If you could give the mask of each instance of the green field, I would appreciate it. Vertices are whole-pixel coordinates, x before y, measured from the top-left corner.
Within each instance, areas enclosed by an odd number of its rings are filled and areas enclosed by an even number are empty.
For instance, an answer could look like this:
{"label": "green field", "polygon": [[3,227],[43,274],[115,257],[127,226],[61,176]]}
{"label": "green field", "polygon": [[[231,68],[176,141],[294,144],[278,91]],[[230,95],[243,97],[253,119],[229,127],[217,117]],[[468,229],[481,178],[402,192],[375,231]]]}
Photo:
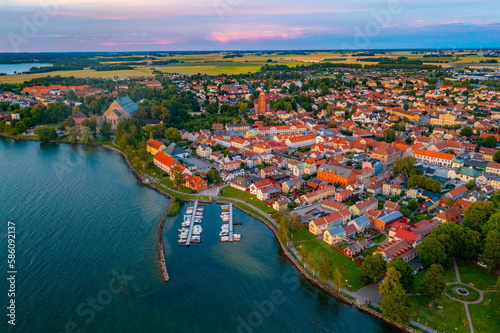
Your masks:
{"label": "green field", "polygon": [[348,59],[346,58],[326,58],[328,59],[323,59],[322,62],[331,62],[344,61]]}
{"label": "green field", "polygon": [[260,200],[253,195],[247,192],[239,190],[235,188],[228,186],[230,187],[225,187],[220,191],[220,195],[225,197],[239,199],[247,202],[263,211],[263,212],[271,214],[275,212],[273,208],[268,206],[267,203]]}
{"label": "green field", "polygon": [[324,251],[329,257],[333,259],[333,270],[338,267],[347,283],[352,286],[351,291],[356,291],[363,287],[360,281],[361,275],[361,266],[356,263],[333,247],[329,245],[325,242],[317,238],[305,228],[300,228],[293,236],[291,240],[296,248],[302,256],[304,250],[314,253],[317,262],[321,251]]}
{"label": "green field", "polygon": [[435,301],[433,306],[429,308],[429,301],[423,296],[414,296],[410,298],[413,306],[414,315],[412,319],[431,328],[435,328],[441,332],[445,330],[451,332],[470,332],[468,324],[464,327],[462,320],[466,320],[465,307],[462,303],[453,300],[443,295],[439,300]]}
{"label": "green field", "polygon": [[461,281],[466,284],[471,284],[475,287],[481,290],[486,290],[495,288],[499,276],[494,273],[488,273],[486,269],[479,266],[475,264],[465,261],[459,261],[458,264]]}
{"label": "green field", "polygon": [[478,304],[471,304],[468,306],[471,317],[475,331],[494,332],[500,332],[500,320],[498,320],[500,313],[499,314],[500,304],[500,297],[499,293],[485,293],[484,298],[482,302]]}

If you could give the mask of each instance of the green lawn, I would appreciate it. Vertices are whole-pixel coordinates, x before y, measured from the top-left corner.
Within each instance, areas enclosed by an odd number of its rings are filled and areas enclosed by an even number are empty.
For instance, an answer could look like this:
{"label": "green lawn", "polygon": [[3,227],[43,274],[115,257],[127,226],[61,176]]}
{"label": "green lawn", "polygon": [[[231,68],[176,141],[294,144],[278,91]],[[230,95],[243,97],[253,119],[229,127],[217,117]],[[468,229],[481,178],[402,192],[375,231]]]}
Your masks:
{"label": "green lawn", "polygon": [[379,243],[386,240],[387,238],[388,237],[384,234],[380,234],[378,235],[372,239],[372,242],[377,243]]}
{"label": "green lawn", "polygon": [[235,188],[229,186],[224,188],[220,191],[220,195],[225,197],[239,199],[247,202],[263,211],[263,212],[271,214],[275,212],[273,208],[268,206],[267,203],[262,201],[258,199],[253,195],[247,192],[239,190]]}
{"label": "green lawn", "polygon": [[[414,281],[411,289],[410,293],[416,294],[414,293],[421,293],[421,283],[425,275],[425,270],[423,270],[419,272],[414,276]],[[457,281],[455,273],[453,266],[444,269],[444,274],[445,282],[455,282]]]}
{"label": "green lawn", "polygon": [[458,264],[461,280],[463,283],[468,284],[472,283],[475,287],[482,290],[486,290],[489,288],[494,288],[497,282],[499,276],[494,273],[488,273],[486,269],[479,266],[470,262],[464,261],[460,261]]}
{"label": "green lawn", "polygon": [[375,245],[367,249],[362,252],[362,255],[366,257],[367,256],[373,253],[379,246],[380,245]]}
{"label": "green lawn", "polygon": [[[197,193],[198,192],[185,186],[181,185],[179,188],[175,189],[176,191],[184,193],[189,194]],[[174,186],[173,181],[169,178],[165,178],[161,180],[161,183],[172,189],[174,189]]]}
{"label": "green lawn", "polygon": [[[348,284],[352,286],[351,291],[355,291],[363,287],[360,281],[361,275],[361,266],[356,263],[333,247],[323,241],[318,239],[306,229],[299,229],[294,235],[292,242],[301,255],[305,248],[306,250],[315,254],[316,258],[319,258],[320,252],[324,251],[327,255],[333,259],[333,271],[337,266],[343,275],[344,278],[348,280]],[[312,239],[304,233],[311,234],[314,238]]]}
{"label": "green lawn", "polygon": [[494,332],[500,332],[500,320],[498,320],[499,316],[500,302],[500,296],[496,293],[485,293],[484,298],[482,302],[478,304],[472,304],[468,306],[471,317],[475,331]]}
{"label": "green lawn", "polygon": [[440,331],[459,332],[469,333],[469,326],[464,327],[464,323],[460,320],[466,319],[465,310],[465,306],[461,303],[444,296],[439,300],[435,301],[433,306],[429,309],[429,301],[423,296],[412,296],[411,300],[413,304],[414,315],[413,320],[417,321],[432,328],[435,328]]}

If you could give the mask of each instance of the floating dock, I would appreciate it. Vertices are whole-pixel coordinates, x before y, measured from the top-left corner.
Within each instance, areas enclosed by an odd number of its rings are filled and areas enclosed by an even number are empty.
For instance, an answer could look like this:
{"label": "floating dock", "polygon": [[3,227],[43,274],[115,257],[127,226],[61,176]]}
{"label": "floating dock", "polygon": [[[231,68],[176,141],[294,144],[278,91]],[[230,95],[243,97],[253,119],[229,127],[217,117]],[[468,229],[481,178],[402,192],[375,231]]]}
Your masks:
{"label": "floating dock", "polygon": [[191,241],[193,231],[194,223],[196,216],[197,208],[198,204],[198,200],[196,200],[194,204],[193,210],[193,214],[192,212],[190,223],[188,235],[186,241],[186,246],[189,246]]}
{"label": "floating dock", "polygon": [[233,240],[233,206],[231,202],[229,205],[229,242],[232,242]]}

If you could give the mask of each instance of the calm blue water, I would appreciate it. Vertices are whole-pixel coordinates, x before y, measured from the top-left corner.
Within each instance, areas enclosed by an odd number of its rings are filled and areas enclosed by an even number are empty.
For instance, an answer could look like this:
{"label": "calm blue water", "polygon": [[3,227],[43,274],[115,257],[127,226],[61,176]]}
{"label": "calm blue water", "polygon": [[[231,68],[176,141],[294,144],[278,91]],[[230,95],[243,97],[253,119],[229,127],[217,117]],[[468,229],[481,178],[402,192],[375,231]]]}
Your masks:
{"label": "calm blue water", "polygon": [[176,244],[182,215],[166,220],[164,232],[165,254],[171,281],[163,285],[157,263],[157,227],[168,203],[166,198],[137,182],[119,155],[101,148],[24,142],[0,139],[0,250],[2,255],[1,274],[6,277],[7,220],[15,221],[17,229],[17,315],[15,328],[6,324],[7,284],[0,284],[2,311],[0,332],[175,332],[393,332],[397,330],[357,310],[341,304],[306,282],[282,255],[271,231],[260,222],[240,212],[242,243],[219,243],[220,207],[214,204],[206,206],[202,244],[187,248]]}
{"label": "calm blue water", "polygon": [[22,64],[0,64],[0,74],[4,74],[11,75],[16,73],[19,74],[25,72],[27,72],[33,67],[39,68],[44,67],[52,67],[53,65],[54,64],[40,63],[26,63]]}

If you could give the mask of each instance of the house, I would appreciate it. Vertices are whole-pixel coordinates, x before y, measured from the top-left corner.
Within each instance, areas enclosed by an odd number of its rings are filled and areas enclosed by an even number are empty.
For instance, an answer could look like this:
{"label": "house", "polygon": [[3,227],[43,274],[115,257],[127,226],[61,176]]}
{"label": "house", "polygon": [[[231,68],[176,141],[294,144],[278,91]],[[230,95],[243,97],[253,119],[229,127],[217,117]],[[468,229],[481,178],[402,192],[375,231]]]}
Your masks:
{"label": "house", "polygon": [[154,164],[162,170],[168,173],[170,173],[172,167],[179,164],[175,159],[168,155],[162,152],[158,152],[154,155],[153,160]]}
{"label": "house", "polygon": [[349,208],[353,215],[358,216],[364,215],[370,209],[376,209],[378,206],[378,201],[375,197],[371,197],[361,202],[359,202]]}
{"label": "house", "polygon": [[344,254],[347,256],[352,258],[356,256],[369,247],[369,242],[366,238],[362,240],[357,242],[344,249]]}
{"label": "house", "polygon": [[450,168],[453,160],[455,156],[452,154],[424,150],[422,149],[416,149],[413,153],[413,157],[415,157],[418,161],[434,165],[443,167]]}
{"label": "house", "polygon": [[416,247],[417,244],[421,242],[421,240],[420,235],[413,232],[400,227],[401,228],[398,228],[394,236],[394,240],[400,240],[404,239],[408,241],[412,246]]}
{"label": "house", "polygon": [[333,186],[327,186],[322,188],[306,194],[299,197],[296,201],[298,200],[299,202],[304,201],[302,202],[312,203],[319,200],[323,199],[334,194],[335,192],[335,187]]}
{"label": "house", "polygon": [[287,201],[286,197],[282,196],[281,196],[273,203],[273,207],[276,211],[280,211],[282,209],[287,207]]}
{"label": "house", "polygon": [[195,175],[183,174],[183,178],[185,182],[185,186],[197,191],[200,191],[208,189],[208,186],[207,181]]}
{"label": "house", "polygon": [[279,197],[281,194],[281,189],[279,185],[272,183],[271,184],[261,187],[257,188],[256,191],[256,197],[260,200],[267,200],[273,198]]}
{"label": "house", "polygon": [[302,188],[303,188],[304,184],[305,184],[304,180],[294,177],[292,177],[285,181],[281,184],[283,193],[288,193],[293,192]]}
{"label": "house", "polygon": [[268,167],[261,169],[261,177],[264,178],[273,176],[278,174],[278,170],[275,166],[271,166],[269,167]]}
{"label": "house", "polygon": [[344,166],[334,165],[326,163],[322,163],[319,167],[317,171],[317,176],[318,180],[323,181],[334,184],[341,184],[347,186],[356,182],[356,173],[350,168]]}
{"label": "house", "polygon": [[315,219],[309,223],[309,231],[314,234],[318,235],[325,231],[329,228],[333,226],[340,226],[349,222],[351,217],[351,215],[348,209],[343,209],[345,210],[335,212],[326,216],[319,218]]}
{"label": "house", "polygon": [[188,152],[179,146],[175,143],[172,143],[164,149],[164,153],[173,157],[178,158],[187,158],[189,154]]}
{"label": "house", "polygon": [[221,163],[223,161],[224,157],[224,155],[219,151],[214,151],[216,152],[212,152],[209,156],[209,159],[215,161],[213,162]]}
{"label": "house", "polygon": [[151,138],[146,142],[147,144],[147,151],[153,155],[155,155],[157,152],[162,151],[166,148],[164,144],[158,141]]}
{"label": "house", "polygon": [[346,232],[343,226],[332,226],[326,229],[323,235],[323,241],[324,241],[330,245],[334,245],[340,242],[345,239],[346,239]]}
{"label": "house", "polygon": [[88,119],[88,117],[80,111],[70,116],[74,121],[75,123],[75,130],[78,134],[81,130],[82,124],[84,120]]}
{"label": "house", "polygon": [[335,194],[335,200],[340,203],[341,202],[343,202],[349,199],[353,195],[353,191],[349,189],[345,189],[347,190],[342,190],[342,191]]}
{"label": "house", "polygon": [[390,201],[386,201],[383,207],[385,211],[386,211],[389,213],[397,211],[399,211],[401,207],[400,206],[398,203],[393,202],[389,200]]}
{"label": "house", "polygon": [[394,164],[397,158],[401,157],[403,151],[395,146],[389,145],[391,146],[388,146],[380,147],[371,152],[371,157],[375,159],[380,160],[384,169]]}
{"label": "house", "polygon": [[377,219],[375,219],[374,224],[373,222],[374,227],[380,230],[384,230],[388,227],[394,223],[402,220],[403,216],[399,211],[395,211],[381,217]]}
{"label": "house", "polygon": [[370,230],[371,228],[371,222],[369,218],[365,215],[361,215],[363,216],[360,216],[348,223],[351,225],[354,225],[359,233],[362,233]]}
{"label": "house", "polygon": [[126,96],[116,100],[112,103],[104,114],[105,121],[111,123],[112,130],[116,130],[117,126],[119,122],[132,119],[137,113],[139,107],[130,97]]}
{"label": "house", "polygon": [[412,260],[417,256],[417,252],[415,248],[405,239],[401,239],[399,240],[394,240],[387,243],[378,248],[373,254],[381,253],[386,261],[389,261],[396,258],[401,258],[405,261],[408,262]]}
{"label": "house", "polygon": [[249,186],[249,190],[251,194],[256,195],[257,195],[258,188],[259,189],[269,185],[272,184],[271,180],[267,179],[264,179],[264,180],[253,183]]}
{"label": "house", "polygon": [[464,216],[464,211],[460,206],[455,204],[452,207],[447,209],[443,212],[434,218],[443,223],[445,222],[449,222],[458,223],[462,221]]}
{"label": "house", "polygon": [[196,150],[196,154],[201,157],[204,158],[209,158],[212,153],[212,148],[204,144],[201,144],[197,146]]}
{"label": "house", "polygon": [[221,163],[221,169],[228,171],[233,171],[239,169],[240,169],[241,165],[242,162],[239,160],[235,160],[237,161],[233,161],[225,162]]}
{"label": "house", "polygon": [[466,186],[464,185],[460,185],[462,186],[457,187],[454,189],[445,194],[444,193],[444,197],[450,198],[454,200],[458,199],[463,197],[465,193],[467,193],[468,190]]}
{"label": "house", "polygon": [[328,199],[325,199],[321,204],[321,206],[322,208],[330,210],[336,212],[336,211],[340,211],[346,208],[348,208],[348,206],[344,204],[343,203]]}

